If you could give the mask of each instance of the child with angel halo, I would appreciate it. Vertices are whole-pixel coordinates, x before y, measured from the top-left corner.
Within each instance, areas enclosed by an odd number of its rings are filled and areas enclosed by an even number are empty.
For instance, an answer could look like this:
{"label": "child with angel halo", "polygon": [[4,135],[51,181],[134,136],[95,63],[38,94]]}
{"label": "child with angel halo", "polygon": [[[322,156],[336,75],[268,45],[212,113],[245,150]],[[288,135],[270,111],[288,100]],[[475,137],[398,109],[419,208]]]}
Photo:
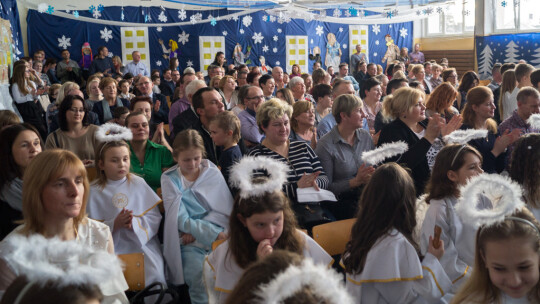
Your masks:
{"label": "child with angel halo", "polygon": [[359,210],[356,223],[352,226],[351,237],[343,255],[342,265],[345,269],[347,289],[357,303],[429,303],[439,301],[450,289],[452,283],[439,261],[444,254],[444,241],[433,242],[431,236],[427,253],[421,261],[419,246],[413,238],[414,229],[416,225],[415,208],[416,195],[414,183],[408,172],[397,164],[391,162],[377,168],[365,188],[359,200]]}
{"label": "child with angel halo", "polygon": [[107,224],[111,228],[116,254],[125,254],[142,252],[144,254],[145,280],[146,285],[156,282],[160,282],[166,285],[164,269],[164,263],[158,235],[159,226],[162,218],[158,206],[161,200],[142,178],[129,172],[130,166],[130,150],[126,141],[132,140],[132,134],[130,130],[117,124],[107,123],[100,127],[95,136],[100,142],[95,151],[95,162],[98,169],[98,179],[92,183],[87,210],[89,217]]}
{"label": "child with angel halo", "polygon": [[[473,223],[478,229],[476,234],[475,253],[475,263],[471,276],[454,297],[451,303],[540,303],[540,225],[522,201],[522,191],[518,184],[507,178],[497,175],[483,174],[472,179],[462,190],[462,197],[456,206],[456,211],[463,221]],[[479,193],[487,194],[494,204],[492,209],[478,210],[477,200]]]}
{"label": "child with angel halo", "polygon": [[208,298],[203,281],[203,263],[206,255],[211,252],[213,241],[226,239],[229,226],[229,218],[233,204],[233,198],[219,169],[209,159],[203,159],[205,155],[204,141],[197,131],[190,129],[181,132],[176,136],[173,145],[173,157],[178,164],[164,172],[161,178],[162,191],[166,217],[164,227],[164,255],[170,280],[175,284],[181,284],[186,283],[189,287],[189,293],[192,303],[197,304],[208,303]]}
{"label": "child with angel halo", "polygon": [[[280,161],[263,156],[245,157],[232,167],[230,180],[232,186],[238,188],[239,192],[235,198],[230,218],[230,238],[220,245],[206,258],[204,266],[204,277],[208,292],[212,303],[225,303],[229,294],[234,288],[246,268],[258,260],[270,254],[276,249],[281,249],[300,254],[313,259],[315,264],[332,265],[333,259],[312,239],[297,228],[296,219],[287,197],[282,191],[282,186],[287,180],[288,166]],[[260,172],[261,170],[266,172],[268,176],[252,176],[254,171]]]}

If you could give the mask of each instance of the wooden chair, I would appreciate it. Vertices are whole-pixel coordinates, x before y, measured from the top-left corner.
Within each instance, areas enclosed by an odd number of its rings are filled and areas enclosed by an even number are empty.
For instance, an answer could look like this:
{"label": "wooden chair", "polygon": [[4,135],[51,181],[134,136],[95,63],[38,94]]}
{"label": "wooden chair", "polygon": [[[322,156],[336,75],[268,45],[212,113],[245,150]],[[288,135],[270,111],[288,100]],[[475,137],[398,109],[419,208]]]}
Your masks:
{"label": "wooden chair", "polygon": [[165,124],[163,126],[164,130],[168,136],[169,134],[170,136],[170,129],[169,124]]}
{"label": "wooden chair", "polygon": [[125,263],[124,276],[128,284],[130,291],[139,291],[145,288],[144,258],[144,253],[132,253],[130,254],[122,254],[117,256]]}
{"label": "wooden chair", "polygon": [[97,179],[98,172],[96,171],[99,170],[95,167],[86,167],[87,174],[89,182],[91,182]]}
{"label": "wooden chair", "polygon": [[356,219],[349,219],[318,225],[313,227],[312,230],[313,234],[313,238],[328,254],[332,256],[341,254],[344,252],[346,245],[350,238],[351,229]]}
{"label": "wooden chair", "polygon": [[166,98],[167,103],[170,110],[172,104],[170,96],[165,96]]}
{"label": "wooden chair", "polygon": [[492,81],[489,79],[483,79],[485,80],[480,80],[479,83],[480,86],[485,86],[490,85],[488,84]]}

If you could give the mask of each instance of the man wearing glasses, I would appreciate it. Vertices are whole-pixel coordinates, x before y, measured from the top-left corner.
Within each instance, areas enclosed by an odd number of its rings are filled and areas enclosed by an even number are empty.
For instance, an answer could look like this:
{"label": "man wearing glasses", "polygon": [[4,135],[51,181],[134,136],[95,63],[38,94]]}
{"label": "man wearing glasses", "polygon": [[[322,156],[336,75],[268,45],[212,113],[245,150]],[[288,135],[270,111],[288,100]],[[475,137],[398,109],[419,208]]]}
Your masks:
{"label": "man wearing glasses", "polygon": [[169,108],[166,99],[162,94],[154,93],[152,92],[153,84],[147,76],[141,76],[137,84],[137,88],[142,96],[148,96],[152,98],[153,104],[153,110],[152,119],[154,123],[161,123],[168,124],[168,120]]}
{"label": "man wearing glasses", "polygon": [[241,133],[247,147],[250,148],[255,146],[259,144],[263,138],[263,136],[260,132],[256,120],[256,112],[258,108],[265,100],[263,92],[260,88],[255,86],[251,86],[248,91],[247,95],[243,102],[246,106],[246,109],[238,114],[238,117],[241,123]]}

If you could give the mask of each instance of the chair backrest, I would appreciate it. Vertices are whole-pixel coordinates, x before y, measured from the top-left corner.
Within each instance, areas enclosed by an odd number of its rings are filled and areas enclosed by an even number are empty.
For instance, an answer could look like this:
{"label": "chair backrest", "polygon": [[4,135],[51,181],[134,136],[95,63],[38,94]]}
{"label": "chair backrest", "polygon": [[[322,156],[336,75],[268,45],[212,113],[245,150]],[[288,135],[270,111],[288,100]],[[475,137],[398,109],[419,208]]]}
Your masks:
{"label": "chair backrest", "polygon": [[312,227],[313,238],[328,254],[332,256],[341,254],[344,252],[346,245],[350,238],[352,226],[357,219],[348,219],[319,225]]}
{"label": "chair backrest", "polygon": [[128,284],[130,291],[136,291],[143,290],[145,287],[144,253],[132,253],[130,254],[122,254],[117,256],[125,263],[124,276]]}
{"label": "chair backrest", "polygon": [[491,82],[491,80],[489,79],[483,79],[485,80],[480,80],[479,83],[480,86],[486,86],[490,84]]}

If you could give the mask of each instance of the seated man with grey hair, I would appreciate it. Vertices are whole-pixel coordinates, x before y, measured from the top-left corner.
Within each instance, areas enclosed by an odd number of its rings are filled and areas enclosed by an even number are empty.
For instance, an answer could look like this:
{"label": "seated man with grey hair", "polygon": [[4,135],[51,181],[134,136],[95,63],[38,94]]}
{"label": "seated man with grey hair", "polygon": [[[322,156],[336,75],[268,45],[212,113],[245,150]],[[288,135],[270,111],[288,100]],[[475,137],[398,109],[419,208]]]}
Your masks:
{"label": "seated man with grey hair", "polygon": [[306,88],[303,77],[294,77],[292,78],[291,78],[287,86],[291,91],[295,100],[295,101],[306,100],[311,102],[315,107],[316,103],[311,95],[306,93]]}
{"label": "seated man with grey hair", "polygon": [[182,112],[172,120],[172,124],[174,132],[170,133],[171,140],[174,140],[174,136],[183,130],[193,128],[193,125],[199,121],[199,118],[194,109],[192,105],[192,98],[195,93],[200,89],[207,86],[205,82],[201,80],[196,79],[191,81],[185,88],[185,95],[187,99],[190,104],[189,108]]}

